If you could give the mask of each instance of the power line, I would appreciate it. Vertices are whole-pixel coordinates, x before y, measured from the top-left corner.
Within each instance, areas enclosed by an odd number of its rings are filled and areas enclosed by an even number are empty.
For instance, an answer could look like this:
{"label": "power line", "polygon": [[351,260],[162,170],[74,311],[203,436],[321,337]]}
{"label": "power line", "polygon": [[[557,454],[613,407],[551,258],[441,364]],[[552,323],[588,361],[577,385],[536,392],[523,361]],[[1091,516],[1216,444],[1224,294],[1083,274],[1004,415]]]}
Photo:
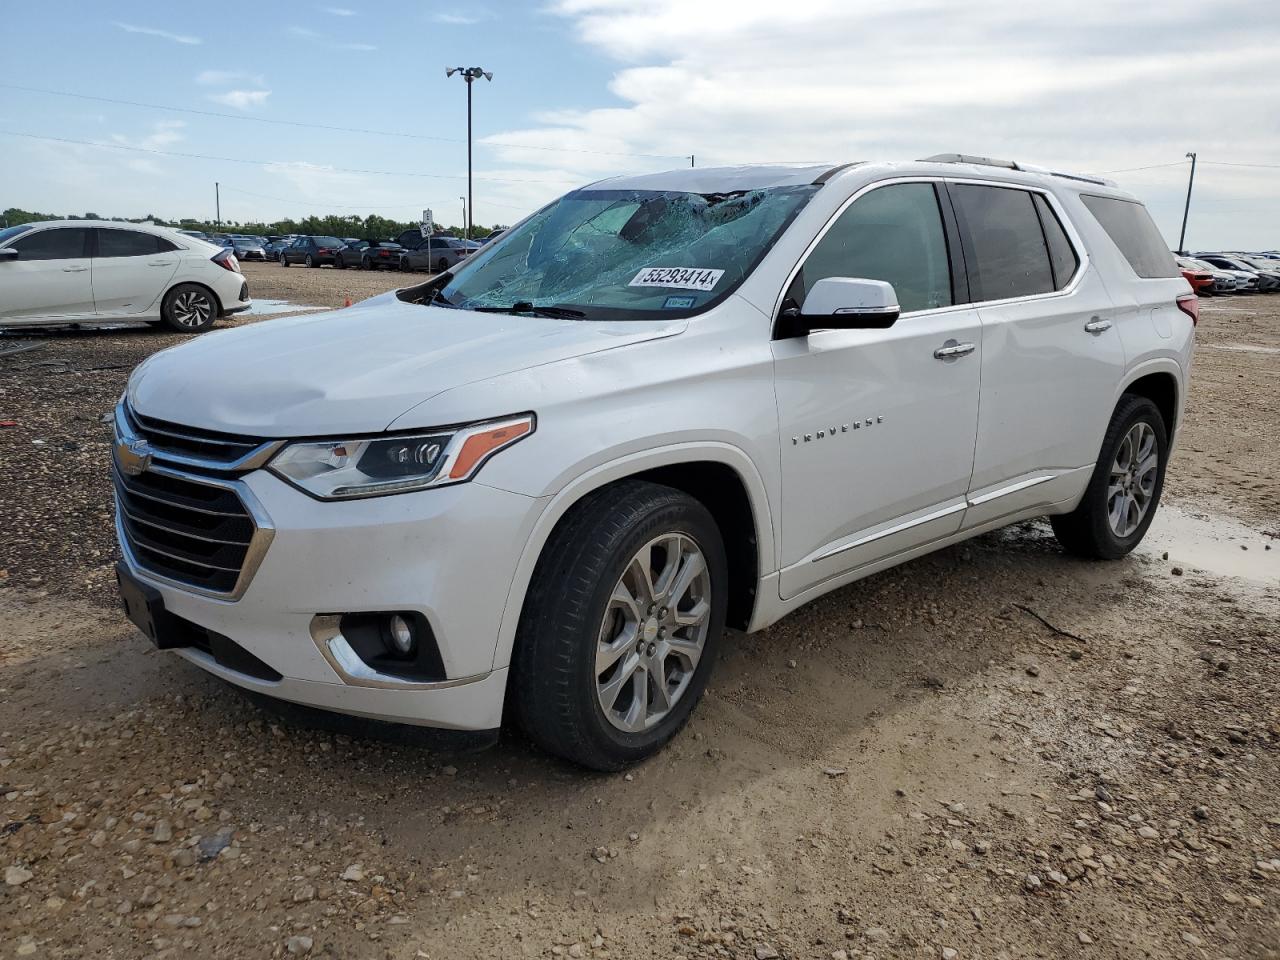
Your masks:
{"label": "power line", "polygon": [[[154,155],[260,166],[295,166],[299,161],[264,160],[208,155],[155,149],[123,144],[38,135],[18,131],[0,130],[0,134],[34,140],[87,146],[135,152]],[[337,172],[370,175],[455,180],[465,180],[465,176],[399,171],[389,171],[316,165],[315,169],[324,172]],[[525,179],[477,177],[476,180],[497,183],[543,184],[577,184],[582,181],[558,179]]]}
{"label": "power line", "polygon": [[[159,104],[20,85],[0,82],[0,88],[120,105],[182,113],[193,115],[292,127],[410,139],[453,144],[465,144],[465,140],[406,132],[349,127],[285,119],[263,117]],[[552,152],[576,153],[604,156],[656,159],[687,159],[687,155],[660,155],[532,145],[486,140],[480,140],[480,144],[497,147]]]}
{"label": "power line", "polygon": [[1201,163],[1220,166],[1272,169],[1280,169],[1280,164],[1228,162],[1222,161],[1201,161]]}
{"label": "power line", "polygon": [[1115,170],[1101,171],[1105,174],[1114,174],[1164,168],[1186,165],[1186,160],[1179,161]]}
{"label": "power line", "polygon": [[[323,200],[300,198],[286,198],[262,194],[223,184],[222,188],[224,192],[229,191],[246,196],[300,206],[319,207],[360,210],[412,208],[414,203],[424,202],[442,207],[452,201],[452,197],[445,200],[439,199],[388,204],[362,203],[339,203]],[[519,206],[498,203],[486,200],[486,205],[521,211],[529,210],[527,206]]]}

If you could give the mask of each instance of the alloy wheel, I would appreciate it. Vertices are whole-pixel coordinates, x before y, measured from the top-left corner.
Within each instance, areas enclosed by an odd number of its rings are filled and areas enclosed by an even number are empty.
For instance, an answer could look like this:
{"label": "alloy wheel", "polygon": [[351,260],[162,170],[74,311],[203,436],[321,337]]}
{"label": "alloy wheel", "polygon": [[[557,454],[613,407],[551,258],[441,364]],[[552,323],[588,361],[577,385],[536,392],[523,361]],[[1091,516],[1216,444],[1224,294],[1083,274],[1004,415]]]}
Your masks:
{"label": "alloy wheel", "polygon": [[213,312],[213,305],[207,295],[195,290],[187,290],[177,294],[173,303],[173,317],[175,322],[182,327],[195,329],[207,324]]}
{"label": "alloy wheel", "polygon": [[698,544],[686,534],[668,533],[651,540],[633,556],[611,593],[598,635],[594,670],[597,700],[610,725],[629,733],[641,733],[662,721],[687,692],[702,655],[711,618],[711,580],[707,562]]}
{"label": "alloy wheel", "polygon": [[1139,420],[1128,431],[1119,446],[1111,469],[1107,491],[1107,509],[1109,525],[1116,536],[1123,539],[1133,534],[1142,523],[1151,505],[1159,472],[1159,451],[1155,433],[1149,424]]}

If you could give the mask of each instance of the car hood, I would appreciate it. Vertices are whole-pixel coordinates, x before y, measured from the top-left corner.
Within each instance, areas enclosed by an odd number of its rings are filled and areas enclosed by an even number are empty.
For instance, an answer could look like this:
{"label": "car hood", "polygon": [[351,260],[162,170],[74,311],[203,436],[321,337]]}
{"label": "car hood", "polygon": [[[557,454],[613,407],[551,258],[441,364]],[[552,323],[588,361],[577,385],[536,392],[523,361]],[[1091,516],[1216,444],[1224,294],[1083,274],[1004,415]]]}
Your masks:
{"label": "car hood", "polygon": [[[404,303],[393,292],[345,309],[314,315],[284,318],[206,334],[152,356],[132,373],[127,390],[130,405],[142,415],[205,429],[261,437],[295,437],[381,431],[412,408],[452,388],[521,370],[681,333],[688,326],[685,320],[607,323],[485,313]],[[400,423],[407,428],[434,424]]]}

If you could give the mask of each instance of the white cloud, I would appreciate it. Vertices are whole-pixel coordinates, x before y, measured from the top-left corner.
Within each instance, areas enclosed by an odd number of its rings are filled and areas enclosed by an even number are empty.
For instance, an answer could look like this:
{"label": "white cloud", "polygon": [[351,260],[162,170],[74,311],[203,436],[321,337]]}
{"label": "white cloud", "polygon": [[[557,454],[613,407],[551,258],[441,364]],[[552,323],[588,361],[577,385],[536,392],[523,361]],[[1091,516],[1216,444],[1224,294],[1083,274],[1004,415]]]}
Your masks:
{"label": "white cloud", "polygon": [[[131,137],[125,134],[113,133],[110,138],[114,143],[145,150],[162,150],[186,139],[183,131],[187,124],[184,120],[170,119],[156,121],[151,124],[150,132],[140,137]],[[118,160],[130,170],[151,175],[159,174],[162,169],[162,159],[133,155],[122,155]]]}
{"label": "white cloud", "polygon": [[339,7],[324,7],[323,10],[331,15],[343,17],[350,17],[356,15],[356,11],[351,9]]}
{"label": "white cloud", "polygon": [[377,51],[377,46],[361,42],[355,42],[335,41],[328,38],[313,29],[296,25],[289,27],[287,32],[293,35],[333,49],[364,52]]}
{"label": "white cloud", "polygon": [[432,16],[432,20],[437,23],[448,25],[473,25],[479,23],[482,18],[478,16],[449,13],[437,13]]}
{"label": "white cloud", "polygon": [[202,70],[195,78],[196,83],[205,86],[225,86],[231,84],[243,82],[256,87],[265,87],[265,80],[263,75],[241,71],[215,70]]}
{"label": "white cloud", "polygon": [[[1197,0],[1167,0],[1159,6],[1080,0],[1067,17],[1040,4],[1009,5],[1005,0],[897,0],[890,5],[844,0],[642,0],[552,0],[551,13],[562,18],[585,45],[619,63],[608,87],[617,103],[592,109],[556,109],[533,117],[525,127],[492,134],[492,142],[587,151],[677,155],[672,160],[490,147],[501,165],[553,169],[590,178],[618,170],[653,170],[682,165],[678,155],[696,154],[699,166],[740,162],[905,159],[952,151],[999,156],[1066,169],[1105,171],[1180,160],[1189,148],[1225,161],[1280,158],[1280,130],[1273,123],[1188,125],[1188,104],[1269,103],[1280,97],[1280,74],[1273,70],[1280,20],[1251,16],[1242,0],[1209,9]],[[1121,182],[1146,200],[1167,236],[1180,213],[1178,191],[1185,188],[1185,169],[1119,175]],[[1250,188],[1270,206],[1229,223],[1224,218],[1207,230],[1234,230],[1240,244],[1275,245],[1264,237],[1280,208],[1279,174]],[[1202,165],[1196,176],[1228,184],[1230,168]]]}
{"label": "white cloud", "polygon": [[152,27],[140,26],[116,21],[115,26],[127,32],[163,38],[183,45],[198,45],[203,42],[201,38],[189,35],[179,34]]}
{"label": "white cloud", "polygon": [[222,93],[209,95],[209,100],[241,110],[245,110],[262,105],[271,94],[271,90],[253,90],[233,89]]}

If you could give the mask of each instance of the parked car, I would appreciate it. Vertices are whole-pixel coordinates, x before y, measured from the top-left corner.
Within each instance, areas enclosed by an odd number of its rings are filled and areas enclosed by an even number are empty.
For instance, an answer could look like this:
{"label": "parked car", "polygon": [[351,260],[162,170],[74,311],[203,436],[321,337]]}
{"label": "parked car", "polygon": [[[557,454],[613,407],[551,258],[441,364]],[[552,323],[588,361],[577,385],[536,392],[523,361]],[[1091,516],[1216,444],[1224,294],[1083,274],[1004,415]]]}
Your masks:
{"label": "parked car", "polygon": [[419,242],[417,246],[406,246],[401,258],[401,270],[426,270],[432,272],[444,272],[455,266],[471,254],[474,249],[469,241],[457,238],[433,236]]}
{"label": "parked car", "polygon": [[340,269],[351,267],[358,268],[362,266],[362,253],[370,246],[371,242],[367,240],[351,239],[343,239],[343,245],[337,252],[334,259],[334,266]]}
{"label": "parked car", "polygon": [[365,269],[402,269],[402,256],[405,251],[401,244],[385,241],[368,246],[362,253],[361,266]]}
{"label": "parked car", "polygon": [[[951,155],[920,162],[682,170],[614,179],[567,193],[448,274],[332,313],[243,327],[155,354],[133,373],[115,416],[120,586],[130,617],[158,644],[233,685],[311,707],[495,738],[505,710],[542,747],[593,769],[617,769],[654,753],[683,727],[714,670],[724,625],[759,631],[808,601],[888,567],[1010,523],[1046,515],[1066,551],[1107,561],[1130,553],[1153,521],[1183,408],[1199,304],[1143,205],[1109,181]],[[193,451],[173,434],[216,438]]]}
{"label": "parked car", "polygon": [[1232,255],[1232,259],[1257,272],[1260,279],[1260,288],[1268,292],[1273,292],[1280,288],[1280,262],[1270,260],[1261,256],[1237,253]]}
{"label": "parked car", "polygon": [[246,237],[233,237],[232,242],[232,248],[239,261],[255,260],[265,262],[267,258],[261,239]]}
{"label": "parked car", "polygon": [[480,243],[485,244],[491,242],[501,236],[506,231],[499,229],[493,231],[482,239]]}
{"label": "parked car", "polygon": [[1178,261],[1180,265],[1189,265],[1190,269],[1201,270],[1211,274],[1214,280],[1213,293],[1236,293],[1244,280],[1233,271],[1227,271],[1199,259],[1188,257],[1179,257]]}
{"label": "parked car", "polygon": [[251,298],[234,254],[227,249],[167,228],[106,221],[68,220],[26,224],[0,230],[0,326],[77,323],[86,324],[132,320],[160,323],[180,332],[199,332],[209,328],[219,318],[250,308]]}
{"label": "parked car", "polygon": [[1239,288],[1239,292],[1261,292],[1272,286],[1260,275],[1258,271],[1235,258],[1218,253],[1197,253],[1196,258],[1222,269],[1230,271],[1236,275],[1239,280],[1243,281]]}
{"label": "parked car", "polygon": [[200,231],[182,229],[177,231],[179,234],[208,242],[211,240],[209,235],[201,231]]}
{"label": "parked car", "polygon": [[264,253],[268,259],[274,260],[278,260],[280,251],[285,247],[291,243],[291,238],[278,238],[270,239],[263,247]]}
{"label": "parked car", "polygon": [[301,263],[308,267],[317,267],[327,264],[334,264],[337,253],[342,248],[342,243],[336,237],[307,235],[296,237],[286,246],[279,251],[277,258],[281,266],[286,267],[294,263]]}
{"label": "parked car", "polygon": [[1196,265],[1190,260],[1180,257],[1174,257],[1182,275],[1190,284],[1193,291],[1199,295],[1214,295],[1216,283],[1214,273],[1207,269]]}

